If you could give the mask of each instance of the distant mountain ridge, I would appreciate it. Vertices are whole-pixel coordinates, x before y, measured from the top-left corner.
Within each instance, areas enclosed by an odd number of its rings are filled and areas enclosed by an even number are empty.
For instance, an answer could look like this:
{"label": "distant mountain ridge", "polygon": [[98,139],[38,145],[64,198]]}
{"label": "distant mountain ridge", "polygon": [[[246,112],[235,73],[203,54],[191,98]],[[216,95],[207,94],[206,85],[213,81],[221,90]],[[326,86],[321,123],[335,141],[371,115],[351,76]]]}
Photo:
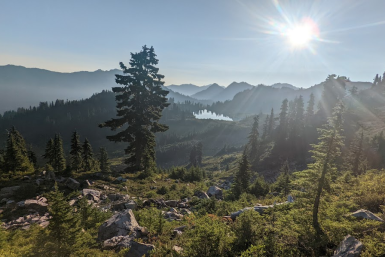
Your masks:
{"label": "distant mountain ridge", "polygon": [[[5,66],[0,66],[0,114],[9,110],[15,110],[19,107],[27,108],[30,106],[35,106],[44,101],[55,101],[56,99],[69,100],[77,100],[87,98],[91,95],[105,90],[110,90],[117,85],[115,82],[115,74],[122,74],[122,71],[117,69],[106,71],[99,70],[91,72],[85,71],[66,73],[57,72],[36,68],[28,68],[21,66],[7,65]],[[169,91],[168,97],[173,98],[177,102],[191,101],[196,102],[197,100],[173,91],[168,88],[164,88]]]}
{"label": "distant mountain ridge", "polygon": [[193,95],[191,96],[199,100],[211,100],[217,96],[219,94],[225,90],[224,88],[215,83],[214,83],[207,88]]}
{"label": "distant mountain ridge", "polygon": [[173,91],[187,96],[191,96],[209,87],[210,85],[203,86],[199,86],[192,84],[188,84],[174,85],[175,84],[167,86],[165,87],[172,90],[174,90]]}

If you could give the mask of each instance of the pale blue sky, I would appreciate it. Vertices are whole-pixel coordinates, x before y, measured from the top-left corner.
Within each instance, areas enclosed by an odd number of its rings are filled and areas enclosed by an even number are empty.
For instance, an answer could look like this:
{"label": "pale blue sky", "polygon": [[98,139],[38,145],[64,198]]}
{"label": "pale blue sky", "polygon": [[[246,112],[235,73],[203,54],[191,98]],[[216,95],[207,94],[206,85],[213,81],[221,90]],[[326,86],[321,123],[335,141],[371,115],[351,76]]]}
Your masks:
{"label": "pale blue sky", "polygon": [[[153,45],[159,59],[160,73],[165,75],[166,84],[193,83],[199,85],[211,84],[215,82],[226,86],[234,81],[245,81],[253,85],[285,82],[300,87],[309,87],[324,80],[328,74],[346,75],[354,81],[371,81],[376,73],[382,73],[385,69],[385,0],[317,1],[286,1],[198,0],[184,1],[180,0],[94,1],[83,0],[79,1],[18,1],[0,0],[0,65],[13,64],[65,72],[102,69],[106,70],[117,68],[120,61],[128,63],[131,52],[138,52],[143,44]],[[271,22],[283,24],[300,22],[304,17],[309,17],[318,25],[321,41],[311,41],[312,52],[308,48],[292,50],[286,38],[272,32],[277,32]]]}

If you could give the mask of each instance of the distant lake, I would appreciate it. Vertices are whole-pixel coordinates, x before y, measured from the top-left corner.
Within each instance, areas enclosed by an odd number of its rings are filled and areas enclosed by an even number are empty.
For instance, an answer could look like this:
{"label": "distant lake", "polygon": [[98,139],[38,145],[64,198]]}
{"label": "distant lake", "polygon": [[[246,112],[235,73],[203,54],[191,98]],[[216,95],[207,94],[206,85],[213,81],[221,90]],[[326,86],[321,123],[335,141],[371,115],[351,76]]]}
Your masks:
{"label": "distant lake", "polygon": [[215,112],[207,111],[206,109],[202,111],[200,111],[197,113],[193,113],[196,118],[199,119],[212,119],[221,120],[232,121],[234,120],[229,117],[225,116],[221,114],[216,114]]}

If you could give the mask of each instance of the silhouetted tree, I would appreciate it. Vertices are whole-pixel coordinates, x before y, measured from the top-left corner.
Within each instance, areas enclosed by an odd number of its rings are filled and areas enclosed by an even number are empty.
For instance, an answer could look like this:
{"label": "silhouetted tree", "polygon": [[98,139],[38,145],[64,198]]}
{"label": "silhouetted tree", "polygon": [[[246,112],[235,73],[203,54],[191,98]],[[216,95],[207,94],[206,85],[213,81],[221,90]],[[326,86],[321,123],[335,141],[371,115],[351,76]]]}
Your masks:
{"label": "silhouetted tree", "polygon": [[13,126],[8,132],[6,144],[6,148],[4,158],[4,164],[6,171],[15,172],[19,171],[24,172],[33,172],[33,165],[30,161],[28,153],[24,139],[18,131]]}
{"label": "silhouetted tree", "polygon": [[104,147],[101,147],[100,150],[99,163],[101,172],[105,173],[109,173],[110,171],[110,165],[107,151],[106,150]]}
{"label": "silhouetted tree", "polygon": [[250,184],[251,173],[250,172],[250,166],[247,157],[246,149],[245,149],[239,163],[239,167],[235,177],[233,189],[234,196],[237,198],[243,193],[247,191]]}
{"label": "silhouetted tree", "polygon": [[248,139],[249,158],[252,164],[254,165],[257,163],[258,159],[259,138],[259,133],[258,129],[259,125],[259,116],[256,116],[252,119],[254,120],[251,131],[249,134]]}
{"label": "silhouetted tree", "polygon": [[139,171],[154,163],[155,157],[155,133],[167,131],[168,126],[158,123],[164,108],[168,106],[166,95],[168,91],[162,89],[164,75],[157,74],[159,69],[154,66],[159,63],[153,47],[149,48],[144,45],[141,52],[137,53],[131,53],[130,68],[127,68],[123,63],[119,63],[124,75],[116,75],[116,82],[123,87],[114,87],[113,90],[116,94],[117,108],[117,116],[120,118],[112,119],[100,125],[100,127],[110,127],[113,131],[128,124],[124,130],[112,136],[106,137],[110,140],[116,142],[126,142],[130,145],[124,150],[128,157],[125,161],[131,171]]}
{"label": "silhouetted tree", "polygon": [[71,168],[76,171],[79,171],[82,167],[82,147],[80,142],[78,133],[75,131],[74,131],[71,138],[71,143],[70,158]]}
{"label": "silhouetted tree", "polygon": [[59,134],[56,134],[53,141],[53,151],[52,149],[53,160],[52,167],[56,170],[54,171],[60,172],[64,171],[66,168],[66,161],[63,148],[62,140]]}
{"label": "silhouetted tree", "polygon": [[84,171],[88,171],[92,170],[94,162],[93,156],[93,152],[92,147],[90,143],[87,138],[86,138],[83,144],[82,149],[82,155],[84,166],[83,164],[84,170]]}
{"label": "silhouetted tree", "polygon": [[318,130],[320,134],[319,143],[311,146],[314,148],[311,151],[313,154],[314,163],[309,165],[309,168],[318,173],[320,173],[319,176],[313,208],[313,225],[318,237],[321,237],[324,233],[319,223],[318,214],[319,206],[322,192],[325,186],[327,177],[327,173],[335,169],[335,162],[341,153],[341,148],[343,145],[343,123],[342,116],[344,109],[343,104],[339,103],[334,109],[332,117],[329,119],[328,123],[324,125],[324,128]]}

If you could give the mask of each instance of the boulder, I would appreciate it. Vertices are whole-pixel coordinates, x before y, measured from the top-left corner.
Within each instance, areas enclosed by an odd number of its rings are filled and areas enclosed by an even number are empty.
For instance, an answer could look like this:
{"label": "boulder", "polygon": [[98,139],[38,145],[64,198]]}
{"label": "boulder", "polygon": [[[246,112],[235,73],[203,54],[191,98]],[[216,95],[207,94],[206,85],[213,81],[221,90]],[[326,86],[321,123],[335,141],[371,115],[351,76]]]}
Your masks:
{"label": "boulder", "polygon": [[125,203],[125,208],[128,209],[135,210],[137,206],[137,203],[135,201],[131,200]]}
{"label": "boulder", "polygon": [[14,186],[10,187],[5,187],[0,190],[0,198],[6,198],[11,197],[15,195],[16,191],[20,189],[20,186]]}
{"label": "boulder", "polygon": [[82,192],[83,196],[87,197],[88,200],[91,200],[95,202],[99,202],[100,201],[100,197],[101,193],[100,191],[92,189],[83,189]]}
{"label": "boulder", "polygon": [[149,252],[155,249],[155,246],[150,244],[139,243],[139,242],[132,241],[131,244],[131,246],[129,250],[126,254],[125,257],[138,257],[149,256]]}
{"label": "boulder", "polygon": [[80,183],[74,179],[72,178],[68,178],[65,183],[66,186],[71,189],[74,190],[78,189],[80,187]]}
{"label": "boulder", "polygon": [[48,210],[48,204],[45,202],[37,200],[29,199],[28,199],[24,201],[24,208],[29,209],[35,210],[36,212],[41,213],[46,213]]}
{"label": "boulder", "polygon": [[363,244],[359,241],[350,235],[347,235],[336,250],[335,251],[333,257],[359,257],[361,253],[363,246]]}
{"label": "boulder", "polygon": [[349,215],[358,218],[365,219],[374,220],[382,222],[384,222],[384,220],[380,218],[371,212],[367,210],[361,209],[355,212]]}
{"label": "boulder", "polygon": [[194,195],[201,199],[209,199],[209,197],[205,192],[201,191],[196,191]]}
{"label": "boulder", "polygon": [[165,204],[170,207],[177,207],[178,203],[178,201],[176,200],[167,200],[169,201],[165,201]]}
{"label": "boulder", "polygon": [[212,186],[208,189],[207,194],[209,197],[214,196],[215,196],[216,199],[223,199],[223,194],[222,189],[219,189],[221,188],[214,186]]}
{"label": "boulder", "polygon": [[110,201],[115,201],[128,200],[129,198],[129,196],[128,195],[116,194],[108,194],[107,196]]}
{"label": "boulder", "polygon": [[115,236],[115,237],[108,239],[103,242],[103,249],[106,250],[113,250],[118,251],[125,248],[129,248],[131,246],[131,242],[134,238],[131,236]]}
{"label": "boulder", "polygon": [[254,209],[251,207],[247,207],[243,209],[236,212],[231,213],[231,215],[230,215],[233,220],[237,219],[235,218],[237,217],[241,214],[246,211]]}
{"label": "boulder", "polygon": [[98,241],[104,241],[108,239],[112,238],[116,236],[124,236],[135,233],[136,231],[140,229],[138,222],[136,220],[132,210],[125,210],[114,215],[109,219],[102,224],[99,228],[98,235]]}

